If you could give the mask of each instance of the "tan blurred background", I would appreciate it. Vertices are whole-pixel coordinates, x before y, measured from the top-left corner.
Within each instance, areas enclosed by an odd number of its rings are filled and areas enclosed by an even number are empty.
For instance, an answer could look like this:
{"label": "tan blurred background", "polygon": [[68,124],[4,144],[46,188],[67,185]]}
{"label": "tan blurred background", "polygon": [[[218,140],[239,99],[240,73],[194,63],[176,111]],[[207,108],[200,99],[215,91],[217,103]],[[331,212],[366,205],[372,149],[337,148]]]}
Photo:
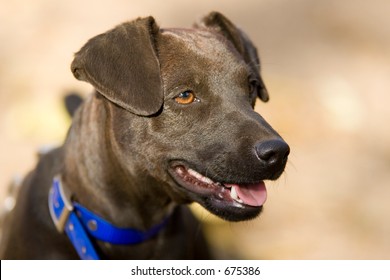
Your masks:
{"label": "tan blurred background", "polygon": [[12,1],[0,0],[0,198],[4,199],[8,183],[15,174],[23,174],[35,165],[37,148],[47,144],[61,144],[70,122],[64,111],[61,98],[66,91],[77,90],[87,95],[92,87],[75,80],[69,69],[73,54],[91,37],[107,30],[121,22],[140,16],[153,15],[162,27],[184,26],[189,28],[196,19],[212,10],[221,11],[248,33],[258,47],[262,62],[262,73],[271,96],[268,104],[257,103],[257,109],[283,136],[291,146],[292,151],[286,172],[277,182],[269,183],[269,196],[263,215],[255,221],[233,224],[218,221],[203,213],[211,242],[221,255],[253,259],[390,259],[390,14],[390,0],[342,0],[317,1],[261,0],[242,1],[220,0],[212,1],[146,0],[76,1],[26,0]]}

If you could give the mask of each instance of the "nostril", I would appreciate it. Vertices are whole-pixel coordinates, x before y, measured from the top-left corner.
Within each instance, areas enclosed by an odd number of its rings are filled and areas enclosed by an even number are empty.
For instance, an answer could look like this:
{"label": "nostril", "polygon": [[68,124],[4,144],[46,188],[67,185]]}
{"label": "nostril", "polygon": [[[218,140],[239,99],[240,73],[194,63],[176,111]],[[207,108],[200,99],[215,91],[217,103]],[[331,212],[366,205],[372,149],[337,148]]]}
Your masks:
{"label": "nostril", "polygon": [[278,140],[269,140],[260,142],[256,144],[255,148],[258,158],[265,163],[269,164],[273,164],[284,163],[287,159],[290,152],[290,149],[288,145],[282,140],[276,139]]}
{"label": "nostril", "polygon": [[257,153],[260,159],[264,161],[269,161],[276,156],[276,152],[270,148],[265,148],[267,149],[262,149],[257,151]]}

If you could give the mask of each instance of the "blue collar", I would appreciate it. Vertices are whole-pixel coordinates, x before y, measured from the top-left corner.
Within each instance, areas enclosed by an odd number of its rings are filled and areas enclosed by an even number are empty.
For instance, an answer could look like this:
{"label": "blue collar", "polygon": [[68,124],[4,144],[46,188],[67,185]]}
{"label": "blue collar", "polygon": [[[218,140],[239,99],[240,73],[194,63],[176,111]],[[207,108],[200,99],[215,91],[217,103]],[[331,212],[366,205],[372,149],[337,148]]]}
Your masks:
{"label": "blue collar", "polygon": [[81,259],[100,259],[98,254],[94,246],[93,238],[101,241],[119,245],[128,245],[140,243],[153,237],[167,224],[168,218],[164,218],[163,222],[153,227],[147,231],[142,231],[130,228],[120,228],[113,225],[76,202],[72,202],[71,197],[66,191],[61,183],[60,177],[56,176],[53,180],[52,188],[50,189],[48,202],[51,217],[58,231],[66,233]]}

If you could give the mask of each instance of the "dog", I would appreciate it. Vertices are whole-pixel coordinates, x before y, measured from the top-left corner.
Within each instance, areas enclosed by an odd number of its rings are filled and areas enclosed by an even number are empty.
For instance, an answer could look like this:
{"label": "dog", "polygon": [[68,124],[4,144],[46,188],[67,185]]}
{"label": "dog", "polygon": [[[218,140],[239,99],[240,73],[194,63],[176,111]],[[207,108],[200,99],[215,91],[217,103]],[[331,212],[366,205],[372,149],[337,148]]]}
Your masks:
{"label": "dog", "polygon": [[89,40],[75,56],[70,68],[77,79],[91,84],[95,90],[76,111],[64,144],[42,156],[36,167],[23,181],[16,202],[5,223],[1,251],[1,259],[208,259],[213,257],[201,230],[201,226],[186,205],[195,201],[212,213],[228,221],[242,221],[252,219],[259,215],[267,197],[264,180],[275,180],[284,172],[290,148],[281,137],[254,109],[256,98],[268,101],[268,94],[260,75],[260,63],[255,46],[246,34],[221,13],[211,12],[191,28],[159,28],[153,17],[140,18],[127,22]]}

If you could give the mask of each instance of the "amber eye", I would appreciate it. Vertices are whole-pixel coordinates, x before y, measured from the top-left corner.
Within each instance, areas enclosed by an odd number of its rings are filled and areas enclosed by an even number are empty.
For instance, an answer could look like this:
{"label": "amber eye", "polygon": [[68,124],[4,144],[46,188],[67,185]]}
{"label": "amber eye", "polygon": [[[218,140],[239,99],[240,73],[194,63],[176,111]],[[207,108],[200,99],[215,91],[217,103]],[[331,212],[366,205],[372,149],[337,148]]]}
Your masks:
{"label": "amber eye", "polygon": [[177,103],[185,105],[189,104],[195,101],[196,101],[196,99],[195,95],[192,91],[188,90],[181,93],[176,97],[174,99]]}

